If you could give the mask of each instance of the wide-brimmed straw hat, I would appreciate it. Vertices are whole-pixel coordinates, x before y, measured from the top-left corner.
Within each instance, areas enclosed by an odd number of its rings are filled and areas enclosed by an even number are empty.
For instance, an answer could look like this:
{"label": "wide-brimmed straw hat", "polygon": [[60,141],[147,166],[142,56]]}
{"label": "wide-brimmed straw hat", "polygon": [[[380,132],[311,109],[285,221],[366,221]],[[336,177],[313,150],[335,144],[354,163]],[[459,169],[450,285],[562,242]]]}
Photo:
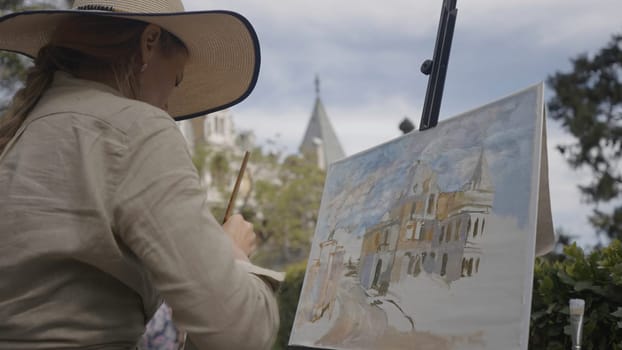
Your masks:
{"label": "wide-brimmed straw hat", "polygon": [[183,41],[190,53],[182,84],[172,92],[169,102],[169,113],[177,120],[189,119],[226,108],[238,103],[248,96],[256,84],[260,63],[259,44],[254,30],[248,20],[239,14],[228,11],[199,11],[185,12],[181,0],[76,0],[71,10],[48,10],[17,12],[0,18],[0,49],[24,54],[34,58],[40,49],[48,43],[56,27],[63,19],[80,14],[121,17],[155,24],[170,32]]}

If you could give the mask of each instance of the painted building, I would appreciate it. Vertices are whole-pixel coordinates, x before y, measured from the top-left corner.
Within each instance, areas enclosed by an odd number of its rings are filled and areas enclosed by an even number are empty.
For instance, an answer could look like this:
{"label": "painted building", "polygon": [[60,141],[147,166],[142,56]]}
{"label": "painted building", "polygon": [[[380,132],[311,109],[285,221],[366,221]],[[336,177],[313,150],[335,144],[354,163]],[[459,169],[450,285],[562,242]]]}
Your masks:
{"label": "painted building", "polygon": [[409,172],[410,184],[402,193],[391,210],[385,214],[379,223],[366,229],[360,254],[359,275],[361,285],[366,289],[375,289],[381,294],[385,294],[390,284],[410,277],[415,278],[423,273],[438,277],[449,284],[461,278],[472,276],[479,271],[482,257],[482,252],[479,243],[486,235],[486,220],[491,211],[494,197],[494,190],[485,156],[482,149],[472,175],[459,191],[443,193],[437,184],[437,175],[429,166],[418,160]]}

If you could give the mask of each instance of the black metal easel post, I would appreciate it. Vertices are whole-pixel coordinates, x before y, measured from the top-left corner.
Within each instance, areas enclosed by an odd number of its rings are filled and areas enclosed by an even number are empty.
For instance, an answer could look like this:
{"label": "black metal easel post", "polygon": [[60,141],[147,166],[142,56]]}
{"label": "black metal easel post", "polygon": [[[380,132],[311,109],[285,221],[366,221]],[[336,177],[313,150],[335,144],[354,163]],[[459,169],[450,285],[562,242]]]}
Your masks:
{"label": "black metal easel post", "polygon": [[420,131],[437,126],[438,120],[446,75],[457,14],[456,4],[458,0],[443,0],[442,8],[434,52],[433,59],[425,61],[421,67],[421,72],[426,75],[430,75],[427,88],[423,111],[419,129]]}

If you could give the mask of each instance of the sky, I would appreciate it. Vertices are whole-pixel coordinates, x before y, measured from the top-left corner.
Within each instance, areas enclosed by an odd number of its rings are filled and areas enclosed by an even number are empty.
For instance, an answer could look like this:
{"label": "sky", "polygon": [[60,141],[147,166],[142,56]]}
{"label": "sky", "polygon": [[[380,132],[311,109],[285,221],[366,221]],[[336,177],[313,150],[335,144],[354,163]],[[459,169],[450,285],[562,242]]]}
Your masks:
{"label": "sky", "polygon": [[[442,0],[391,0],[382,2],[367,0],[282,0],[260,1],[236,0],[183,0],[186,10],[218,9],[239,12],[251,21],[260,40],[262,63],[258,84],[250,97],[232,109],[237,130],[253,130],[260,145],[271,139],[286,153],[296,152],[304,134],[315,100],[315,76],[320,78],[320,96],[346,154],[352,155],[400,136],[398,125],[406,116],[418,127],[428,80],[419,70],[422,61],[432,58],[441,8]],[[607,44],[614,33],[622,33],[619,15],[622,11],[622,0],[457,0],[458,14],[440,114],[442,120],[473,109],[545,80],[556,71],[570,71],[570,59],[582,53],[591,54]],[[549,176],[554,225],[579,236],[579,244],[588,245],[594,242],[587,217],[592,208],[583,203],[576,185],[589,181],[589,172],[570,169],[555,149],[555,145],[573,141],[553,120],[548,120]],[[553,92],[547,90],[545,97],[549,100]]]}

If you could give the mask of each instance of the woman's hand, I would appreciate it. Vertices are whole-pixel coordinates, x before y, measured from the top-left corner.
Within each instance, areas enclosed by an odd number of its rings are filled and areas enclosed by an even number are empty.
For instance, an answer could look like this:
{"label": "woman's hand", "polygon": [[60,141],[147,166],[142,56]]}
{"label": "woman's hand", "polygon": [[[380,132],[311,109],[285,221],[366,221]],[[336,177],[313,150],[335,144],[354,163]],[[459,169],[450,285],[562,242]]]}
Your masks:
{"label": "woman's hand", "polygon": [[254,252],[256,248],[256,235],[253,229],[253,225],[238,214],[233,215],[224,223],[223,228],[226,233],[231,237],[233,241],[234,255],[235,259],[248,261],[248,256]]}

